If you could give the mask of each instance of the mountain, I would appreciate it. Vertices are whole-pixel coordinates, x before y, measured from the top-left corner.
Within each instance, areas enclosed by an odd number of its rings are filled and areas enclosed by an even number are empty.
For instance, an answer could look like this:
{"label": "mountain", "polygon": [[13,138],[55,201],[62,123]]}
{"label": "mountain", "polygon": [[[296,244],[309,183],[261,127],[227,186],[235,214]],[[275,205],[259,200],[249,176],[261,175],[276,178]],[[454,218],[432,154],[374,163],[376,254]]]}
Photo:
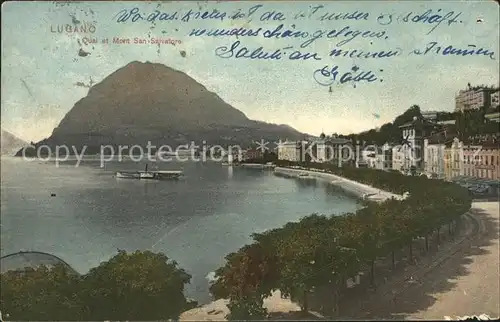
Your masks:
{"label": "mountain", "polygon": [[14,155],[17,151],[23,147],[28,145],[28,143],[22,140],[11,133],[2,129],[1,130],[1,155]]}
{"label": "mountain", "polygon": [[282,139],[301,139],[305,135],[290,127],[251,120],[243,113],[225,102],[216,94],[207,90],[204,86],[184,73],[158,63],[142,62],[134,61],[115,71],[90,89],[87,96],[78,101],[54,130],[51,136],[37,144],[58,145],[62,144],[80,146],[86,145],[92,147],[108,144],[115,145],[128,145],[137,144],[145,146],[149,140],[155,146],[166,144],[175,145],[193,142],[200,146],[204,140],[209,144],[240,144],[245,146],[261,139],[272,142]]}

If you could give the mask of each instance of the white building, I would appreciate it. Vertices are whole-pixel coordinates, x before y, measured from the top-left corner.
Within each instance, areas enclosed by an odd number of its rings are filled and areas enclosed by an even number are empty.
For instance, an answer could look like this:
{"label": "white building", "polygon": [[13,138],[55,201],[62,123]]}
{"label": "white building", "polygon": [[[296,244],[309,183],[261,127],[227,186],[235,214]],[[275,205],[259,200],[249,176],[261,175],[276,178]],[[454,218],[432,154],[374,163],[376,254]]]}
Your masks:
{"label": "white building", "polygon": [[374,168],[381,170],[387,170],[392,168],[393,158],[392,159],[393,152],[393,148],[386,143],[379,150],[375,156],[375,163]]}
{"label": "white building", "polygon": [[424,158],[423,152],[424,146],[423,139],[431,133],[434,125],[425,119],[421,119],[414,117],[413,121],[398,127],[402,130],[402,137],[403,141],[400,150],[397,152],[403,152],[402,162],[403,166],[402,167],[404,171],[408,171],[412,169],[419,170],[417,169],[423,170]]}
{"label": "white building", "polygon": [[438,112],[436,111],[422,111],[421,114],[424,119],[431,120],[435,120],[437,117]]}
{"label": "white building", "polygon": [[366,163],[367,167],[374,168],[375,168],[376,162],[376,152],[377,154],[376,148],[373,148],[367,147],[360,151],[360,157],[358,161],[358,163]]}
{"label": "white building", "polygon": [[444,179],[445,177],[445,149],[446,147],[444,143],[434,142],[429,143],[429,139],[424,139],[424,172],[429,178]]}
{"label": "white building", "polygon": [[392,147],[392,169],[394,170],[403,171],[404,162],[405,156],[405,151],[403,151],[402,147]]}
{"label": "white building", "polygon": [[329,156],[327,156],[327,147],[326,140],[323,138],[310,142],[313,147],[312,156],[311,155],[312,159],[313,162],[322,163],[328,160],[329,160]]}
{"label": "white building", "polygon": [[281,143],[278,147],[278,160],[285,160],[294,162],[298,162],[301,161],[301,157],[302,155],[301,151],[302,147],[302,142],[300,141],[290,141],[281,142]]}
{"label": "white building", "polygon": [[477,110],[483,107],[490,108],[491,106],[492,100],[491,96],[497,91],[493,87],[479,86],[472,87],[470,83],[466,89],[459,91],[455,97],[455,112],[462,112],[466,110]]}
{"label": "white building", "polygon": [[491,94],[490,99],[490,106],[491,108],[495,108],[500,105],[500,103],[499,96],[500,92],[498,89],[493,93]]}

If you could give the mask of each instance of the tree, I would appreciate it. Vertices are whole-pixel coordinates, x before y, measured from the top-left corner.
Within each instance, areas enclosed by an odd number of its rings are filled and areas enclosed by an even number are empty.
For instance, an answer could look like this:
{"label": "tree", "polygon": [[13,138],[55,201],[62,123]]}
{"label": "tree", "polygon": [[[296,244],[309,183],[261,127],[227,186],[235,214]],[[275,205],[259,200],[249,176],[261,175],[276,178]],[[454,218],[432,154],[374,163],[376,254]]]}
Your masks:
{"label": "tree", "polygon": [[264,298],[270,296],[272,292],[276,287],[276,282],[279,278],[279,273],[277,259],[272,249],[268,247],[264,247],[259,243],[254,243],[243,247],[237,252],[229,254],[226,258],[226,265],[216,270],[216,281],[211,285],[210,290],[212,294],[215,298],[227,298],[231,301],[228,306],[232,313],[226,318],[235,320],[256,319],[262,319],[267,315],[266,311],[262,308]]}
{"label": "tree", "polygon": [[[471,199],[466,189],[453,184],[417,176],[408,177],[395,172],[388,172],[371,169],[338,168],[327,164],[321,165],[310,163],[308,167],[317,167],[340,176],[399,194],[410,192],[405,200],[392,199],[381,203],[366,202],[364,207],[355,213],[336,217],[329,217],[314,215],[305,217],[298,222],[288,223],[281,228],[254,235],[254,255],[248,254],[249,245],[239,250],[240,255],[231,257],[218,275],[226,277],[220,282],[227,295],[238,294],[231,297],[231,310],[235,317],[262,316],[262,297],[278,287],[282,293],[298,300],[303,310],[308,310],[308,295],[311,290],[334,300],[336,311],[338,311],[338,296],[343,287],[346,278],[355,276],[363,262],[371,267],[372,284],[374,276],[374,264],[377,257],[392,253],[394,262],[394,251],[403,246],[409,245],[410,258],[413,257],[412,240],[418,236],[426,235],[435,229],[460,217],[471,205]],[[412,108],[406,116],[398,121],[404,121],[406,117],[420,112],[418,106]],[[273,270],[264,269],[269,261],[276,265]],[[299,165],[293,162],[282,163],[286,166]],[[273,271],[274,275],[267,274],[266,271]],[[320,289],[327,290],[324,294]]]}
{"label": "tree", "polygon": [[81,281],[79,276],[74,274],[65,266],[61,264],[53,267],[40,266],[36,268],[27,268],[22,271],[10,271],[6,272],[1,275],[1,297],[0,306],[3,314],[8,313],[10,317],[15,320],[35,320],[39,321],[48,320],[86,320],[85,308],[79,297],[81,286]]}
{"label": "tree", "polygon": [[83,297],[88,309],[90,320],[152,320],[175,319],[184,311],[191,308],[183,293],[185,284],[189,283],[191,276],[177,266],[177,262],[168,262],[168,257],[161,253],[154,253],[149,251],[129,253],[120,250],[117,255],[93,269],[84,277],[84,284]]}

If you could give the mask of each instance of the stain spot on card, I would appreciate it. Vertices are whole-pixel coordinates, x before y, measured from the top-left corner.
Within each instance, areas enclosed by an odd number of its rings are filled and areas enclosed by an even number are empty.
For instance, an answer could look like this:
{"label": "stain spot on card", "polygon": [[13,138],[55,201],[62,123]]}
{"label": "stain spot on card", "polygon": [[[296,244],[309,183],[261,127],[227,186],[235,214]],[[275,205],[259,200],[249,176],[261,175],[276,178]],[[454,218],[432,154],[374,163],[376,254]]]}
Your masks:
{"label": "stain spot on card", "polygon": [[78,56],[83,57],[88,57],[86,56],[90,55],[90,52],[85,51],[81,48],[80,47],[78,54]]}
{"label": "stain spot on card", "polygon": [[78,87],[91,88],[93,86],[94,82],[91,76],[88,84],[87,84],[83,82],[79,82],[81,81],[75,83],[74,85]]}
{"label": "stain spot on card", "polygon": [[182,50],[181,49],[180,54],[184,59],[186,56],[186,51]]}
{"label": "stain spot on card", "polygon": [[476,21],[478,23],[483,23],[484,22],[483,18],[479,17],[478,17]]}
{"label": "stain spot on card", "polygon": [[70,13],[70,17],[72,18],[72,23],[75,24],[75,25],[80,23],[81,22],[77,19],[76,19],[75,15],[71,15]]}
{"label": "stain spot on card", "polygon": [[35,99],[33,94],[29,86],[28,85],[25,81],[25,80],[21,78],[22,79],[20,79],[23,85],[27,91],[31,98]]}

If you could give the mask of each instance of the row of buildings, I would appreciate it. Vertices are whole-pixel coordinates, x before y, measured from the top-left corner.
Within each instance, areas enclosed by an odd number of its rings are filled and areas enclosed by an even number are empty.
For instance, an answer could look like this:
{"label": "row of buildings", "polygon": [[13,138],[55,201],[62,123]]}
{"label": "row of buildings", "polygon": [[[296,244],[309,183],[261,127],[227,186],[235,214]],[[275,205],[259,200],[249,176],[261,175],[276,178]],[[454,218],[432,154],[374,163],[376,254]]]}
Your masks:
{"label": "row of buildings", "polygon": [[435,124],[421,117],[401,126],[402,143],[396,146],[386,144],[382,146],[367,145],[359,142],[352,142],[346,139],[336,138],[327,138],[323,135],[318,139],[299,141],[287,141],[278,147],[278,159],[296,162],[307,161],[320,163],[327,162],[340,166],[349,164],[358,167],[369,167],[384,170],[395,170],[407,174],[425,175],[431,178],[450,180],[459,176],[480,178],[488,180],[500,180],[500,151],[497,143],[491,142],[480,145],[467,145],[455,138],[448,138],[444,135],[435,133]]}
{"label": "row of buildings", "polygon": [[467,110],[478,110],[482,108],[494,108],[499,105],[499,96],[500,92],[498,87],[490,86],[472,86],[468,84],[467,88],[459,91],[455,97],[455,112],[463,112]]}

